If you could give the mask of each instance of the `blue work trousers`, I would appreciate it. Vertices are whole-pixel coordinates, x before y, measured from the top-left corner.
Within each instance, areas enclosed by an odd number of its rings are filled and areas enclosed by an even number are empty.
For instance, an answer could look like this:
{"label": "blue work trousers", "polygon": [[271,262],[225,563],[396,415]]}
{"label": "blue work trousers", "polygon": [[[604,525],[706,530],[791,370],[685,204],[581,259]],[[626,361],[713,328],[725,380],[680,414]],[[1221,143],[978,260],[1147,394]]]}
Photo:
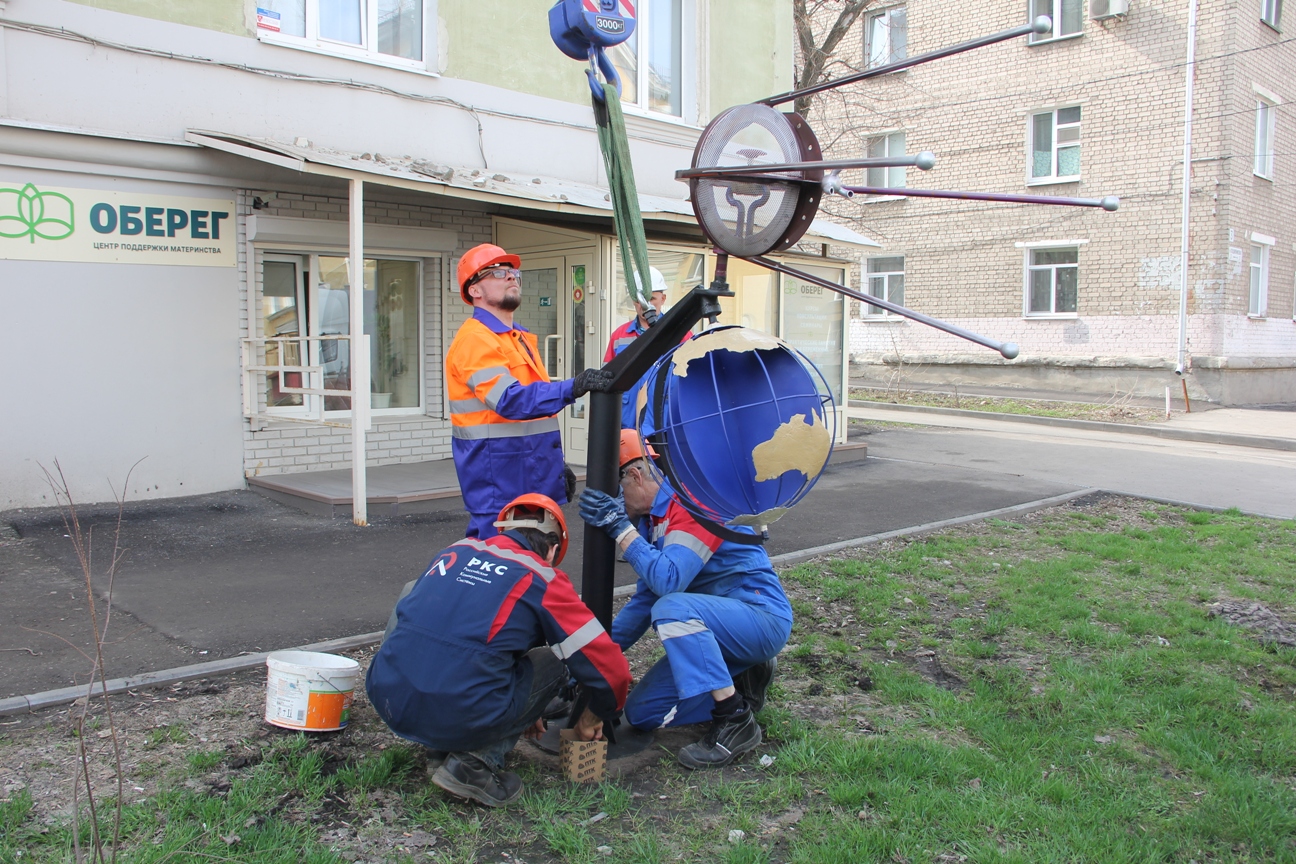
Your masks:
{"label": "blue work trousers", "polygon": [[499,518],[498,512],[486,514],[482,513],[470,513],[470,520],[464,536],[484,540],[499,534],[499,530],[494,524]]}
{"label": "blue work trousers", "polygon": [[651,668],[630,694],[623,712],[628,724],[640,729],[709,722],[714,702],[710,692],[732,686],[735,674],[778,655],[790,635],[792,623],[757,606],[733,598],[681,592],[661,597],[651,608],[652,621],[667,655]]}

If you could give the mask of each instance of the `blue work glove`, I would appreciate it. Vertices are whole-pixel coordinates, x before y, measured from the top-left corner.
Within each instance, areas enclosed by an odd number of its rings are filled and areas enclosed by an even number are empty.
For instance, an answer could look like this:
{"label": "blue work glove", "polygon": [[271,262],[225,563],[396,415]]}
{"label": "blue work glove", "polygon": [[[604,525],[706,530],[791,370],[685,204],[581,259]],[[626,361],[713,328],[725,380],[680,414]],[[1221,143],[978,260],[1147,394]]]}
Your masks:
{"label": "blue work glove", "polygon": [[626,513],[623,496],[614,497],[600,490],[585,488],[579,499],[579,511],[581,518],[588,524],[604,531],[615,541],[628,531],[635,530]]}

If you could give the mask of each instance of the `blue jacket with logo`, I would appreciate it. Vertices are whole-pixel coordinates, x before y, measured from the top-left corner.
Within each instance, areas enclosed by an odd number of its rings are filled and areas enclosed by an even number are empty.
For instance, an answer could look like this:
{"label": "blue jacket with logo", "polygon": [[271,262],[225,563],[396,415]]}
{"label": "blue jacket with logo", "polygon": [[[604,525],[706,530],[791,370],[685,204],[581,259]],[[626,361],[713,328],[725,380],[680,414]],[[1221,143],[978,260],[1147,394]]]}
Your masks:
{"label": "blue jacket with logo", "polygon": [[468,538],[443,549],[396,608],[397,622],[370,664],[365,688],[376,711],[396,734],[434,749],[457,750],[481,746],[481,736],[502,732],[502,727],[515,722],[531,691],[531,666],[520,662],[528,650],[547,644],[591,694],[590,710],[606,719],[623,707],[631,678],[624,655],[578,596],[568,577],[533,553],[519,533],[509,531],[486,540]]}

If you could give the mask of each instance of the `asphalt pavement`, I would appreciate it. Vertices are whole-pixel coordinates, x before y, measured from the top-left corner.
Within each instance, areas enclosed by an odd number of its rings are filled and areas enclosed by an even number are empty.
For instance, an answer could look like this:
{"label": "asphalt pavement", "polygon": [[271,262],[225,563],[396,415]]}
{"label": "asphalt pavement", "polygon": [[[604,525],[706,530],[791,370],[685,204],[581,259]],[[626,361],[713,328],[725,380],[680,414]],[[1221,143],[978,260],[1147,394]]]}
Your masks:
{"label": "asphalt pavement", "polygon": [[[124,551],[112,584],[112,609],[104,661],[112,678],[381,630],[401,586],[420,572],[437,551],[460,537],[466,519],[455,509],[383,519],[357,529],[347,519],[309,515],[246,490],[156,502],[127,503],[119,543]],[[869,424],[869,459],[830,466],[810,496],[771,528],[771,556],[1027,503],[1091,487],[1208,507],[1238,507],[1246,512],[1296,517],[1296,452],[1136,436],[1084,427],[1039,427],[1000,418],[900,415],[905,425]],[[55,511],[12,511],[0,515],[0,699],[84,682],[89,671],[89,610],[84,577],[67,531]],[[97,607],[102,626],[108,586],[103,566],[111,553],[115,508],[83,507],[79,516],[85,529],[93,527]],[[566,508],[574,537],[566,564],[579,588],[583,530],[573,506]],[[851,408],[852,415],[895,422],[897,411]],[[618,564],[617,585],[630,585],[634,578],[626,565]],[[1270,433],[1286,435],[1288,417]],[[1236,428],[1218,433],[1238,441]]]}

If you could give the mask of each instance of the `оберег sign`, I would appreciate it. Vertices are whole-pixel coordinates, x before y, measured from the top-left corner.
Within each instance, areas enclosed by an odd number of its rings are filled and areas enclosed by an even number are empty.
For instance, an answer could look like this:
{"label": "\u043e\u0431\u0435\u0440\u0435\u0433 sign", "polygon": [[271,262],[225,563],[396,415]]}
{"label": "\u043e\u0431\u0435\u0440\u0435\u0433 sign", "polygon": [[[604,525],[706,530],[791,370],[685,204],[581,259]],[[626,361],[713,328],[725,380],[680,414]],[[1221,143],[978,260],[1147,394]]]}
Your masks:
{"label": "\u043e\u0431\u0435\u0440\u0435\u0433 sign", "polygon": [[20,178],[2,177],[0,181],[0,259],[79,262],[233,267],[237,262],[233,200],[210,199],[48,186]]}

